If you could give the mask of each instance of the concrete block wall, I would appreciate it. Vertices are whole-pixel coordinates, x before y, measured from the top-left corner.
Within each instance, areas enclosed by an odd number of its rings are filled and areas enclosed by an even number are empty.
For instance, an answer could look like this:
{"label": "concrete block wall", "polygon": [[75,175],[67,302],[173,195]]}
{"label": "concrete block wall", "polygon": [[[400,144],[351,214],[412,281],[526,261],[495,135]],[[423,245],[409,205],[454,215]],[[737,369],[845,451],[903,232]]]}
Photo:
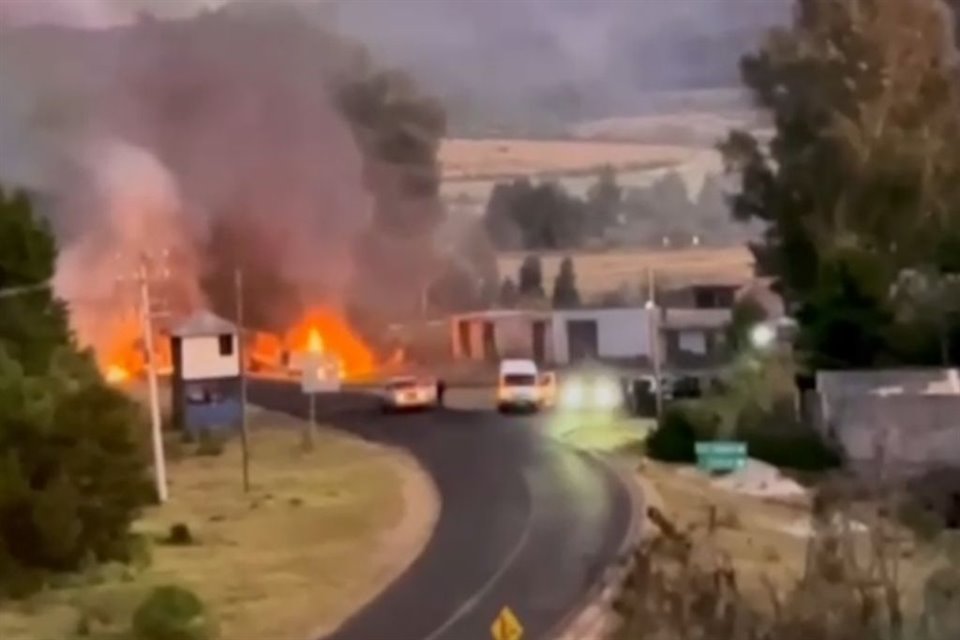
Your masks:
{"label": "concrete block wall", "polygon": [[853,464],[868,464],[875,461],[882,455],[889,461],[889,467],[906,474],[923,471],[942,466],[960,466],[960,395],[909,395],[885,396],[863,395],[831,399],[829,410],[829,423],[826,427],[839,442]]}

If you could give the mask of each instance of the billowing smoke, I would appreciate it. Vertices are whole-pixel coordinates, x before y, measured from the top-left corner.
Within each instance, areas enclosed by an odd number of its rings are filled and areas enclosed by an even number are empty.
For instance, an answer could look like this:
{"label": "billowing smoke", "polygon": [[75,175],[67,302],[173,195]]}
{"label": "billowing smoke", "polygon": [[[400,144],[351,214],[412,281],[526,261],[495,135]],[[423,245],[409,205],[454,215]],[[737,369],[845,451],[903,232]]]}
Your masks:
{"label": "billowing smoke", "polygon": [[506,124],[522,131],[548,131],[573,119],[633,115],[645,108],[652,94],[679,90],[738,87],[738,59],[770,26],[788,20],[794,0],[386,0],[378,1],[332,0],[336,7],[339,27],[373,47],[374,51],[412,69],[431,91],[439,93],[450,107],[452,124],[483,132]]}
{"label": "billowing smoke", "polygon": [[[375,69],[361,50],[329,33],[317,20],[284,3],[233,4],[217,9],[222,2],[45,1],[3,0],[0,21],[0,180],[37,191],[60,236],[62,251],[56,286],[69,302],[82,340],[98,342],[95,328],[110,331],[102,319],[103,302],[121,277],[130,276],[139,255],[161,256],[185,306],[208,303],[227,316],[232,309],[234,269],[244,269],[250,321],[261,326],[284,327],[307,303],[359,307],[383,314],[408,312],[433,264],[431,235],[442,214],[437,198],[436,145],[444,127],[443,113],[401,75]],[[175,5],[176,19],[158,19],[156,10]]]}

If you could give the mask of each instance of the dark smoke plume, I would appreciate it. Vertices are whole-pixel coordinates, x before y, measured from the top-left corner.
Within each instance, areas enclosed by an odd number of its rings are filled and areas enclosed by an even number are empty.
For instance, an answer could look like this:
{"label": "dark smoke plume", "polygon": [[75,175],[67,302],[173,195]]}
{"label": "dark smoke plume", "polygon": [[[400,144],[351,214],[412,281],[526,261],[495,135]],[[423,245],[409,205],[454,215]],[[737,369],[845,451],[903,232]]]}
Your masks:
{"label": "dark smoke plume", "polygon": [[[436,263],[432,248],[432,232],[443,216],[438,200],[437,144],[446,126],[440,105],[423,97],[405,74],[378,68],[358,46],[331,33],[309,15],[282,3],[233,4],[170,21],[141,16],[134,24],[80,29],[68,26],[25,26],[22,12],[15,27],[6,12],[0,46],[0,178],[40,193],[63,246],[57,286],[71,300],[81,336],[95,342],[105,326],[94,302],[110,295],[118,275],[128,275],[137,252],[170,249],[177,257],[170,270],[185,299],[195,306],[210,302],[222,315],[233,315],[233,268],[244,268],[251,320],[260,326],[280,328],[290,323],[305,305],[320,303],[387,318],[412,313]],[[115,17],[110,3],[86,1],[100,18]]]}

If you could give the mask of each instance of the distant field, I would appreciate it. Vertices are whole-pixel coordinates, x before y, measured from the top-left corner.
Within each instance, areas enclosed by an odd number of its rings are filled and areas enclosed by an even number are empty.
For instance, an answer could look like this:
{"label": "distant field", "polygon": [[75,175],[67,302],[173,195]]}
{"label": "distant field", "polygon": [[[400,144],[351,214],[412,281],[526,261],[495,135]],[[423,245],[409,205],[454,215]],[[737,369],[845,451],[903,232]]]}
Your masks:
{"label": "distant field", "polygon": [[591,141],[484,139],[448,139],[441,142],[440,157],[444,180],[487,180],[510,176],[553,174],[577,174],[594,171],[601,166],[609,164],[619,169],[631,170],[652,169],[680,164],[688,160],[695,154],[695,150],[677,145],[653,145]]}
{"label": "distant field", "polygon": [[[540,253],[545,286],[549,289],[559,269],[560,262],[567,254],[573,259],[578,288],[582,296],[587,298],[618,290],[621,286],[633,291],[643,290],[648,271],[653,270],[658,285],[680,285],[691,282],[706,283],[744,283],[753,277],[753,257],[746,247],[663,250],[624,250],[597,252]],[[501,276],[515,278],[526,253],[501,253],[498,257],[498,265]]]}
{"label": "distant field", "polygon": [[616,169],[619,183],[625,187],[644,187],[668,171],[676,171],[687,180],[695,192],[704,175],[722,170],[719,154],[709,147],[620,143],[596,141],[486,140],[449,139],[442,143],[440,153],[443,166],[442,194],[454,208],[471,213],[482,212],[494,184],[520,176],[557,179],[569,192],[582,196],[595,181],[598,169],[607,163]]}

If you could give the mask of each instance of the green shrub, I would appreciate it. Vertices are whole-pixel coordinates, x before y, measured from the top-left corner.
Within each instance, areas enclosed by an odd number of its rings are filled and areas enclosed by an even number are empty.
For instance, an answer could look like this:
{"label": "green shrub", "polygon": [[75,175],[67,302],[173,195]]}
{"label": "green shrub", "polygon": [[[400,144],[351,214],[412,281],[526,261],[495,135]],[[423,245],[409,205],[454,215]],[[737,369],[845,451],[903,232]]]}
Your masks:
{"label": "green shrub", "polygon": [[87,564],[129,558],[129,526],[153,492],[146,469],[133,434],[136,423],[137,408],[122,393],[103,384],[89,360],[68,350],[60,352],[47,375],[28,376],[0,351],[0,489],[0,566],[0,592],[17,593],[51,572],[75,572]]}
{"label": "green shrub", "polygon": [[747,443],[749,456],[764,461],[777,467],[802,471],[824,471],[838,468],[842,463],[842,457],[814,430],[804,427],[793,427],[784,429],[772,428],[768,426],[740,429],[738,437]]}
{"label": "green shrub", "polygon": [[132,640],[210,640],[216,637],[216,627],[204,604],[193,592],[179,586],[163,586],[153,589],[134,612],[132,624]]}
{"label": "green shrub", "polygon": [[668,462],[692,462],[696,461],[695,444],[698,440],[713,439],[715,428],[715,416],[702,402],[690,401],[667,405],[659,425],[647,440],[646,447],[648,455],[655,459]]}
{"label": "green shrub", "polygon": [[188,546],[195,543],[193,535],[189,527],[183,523],[175,523],[171,527],[168,535],[164,541],[165,544],[176,546]]}

